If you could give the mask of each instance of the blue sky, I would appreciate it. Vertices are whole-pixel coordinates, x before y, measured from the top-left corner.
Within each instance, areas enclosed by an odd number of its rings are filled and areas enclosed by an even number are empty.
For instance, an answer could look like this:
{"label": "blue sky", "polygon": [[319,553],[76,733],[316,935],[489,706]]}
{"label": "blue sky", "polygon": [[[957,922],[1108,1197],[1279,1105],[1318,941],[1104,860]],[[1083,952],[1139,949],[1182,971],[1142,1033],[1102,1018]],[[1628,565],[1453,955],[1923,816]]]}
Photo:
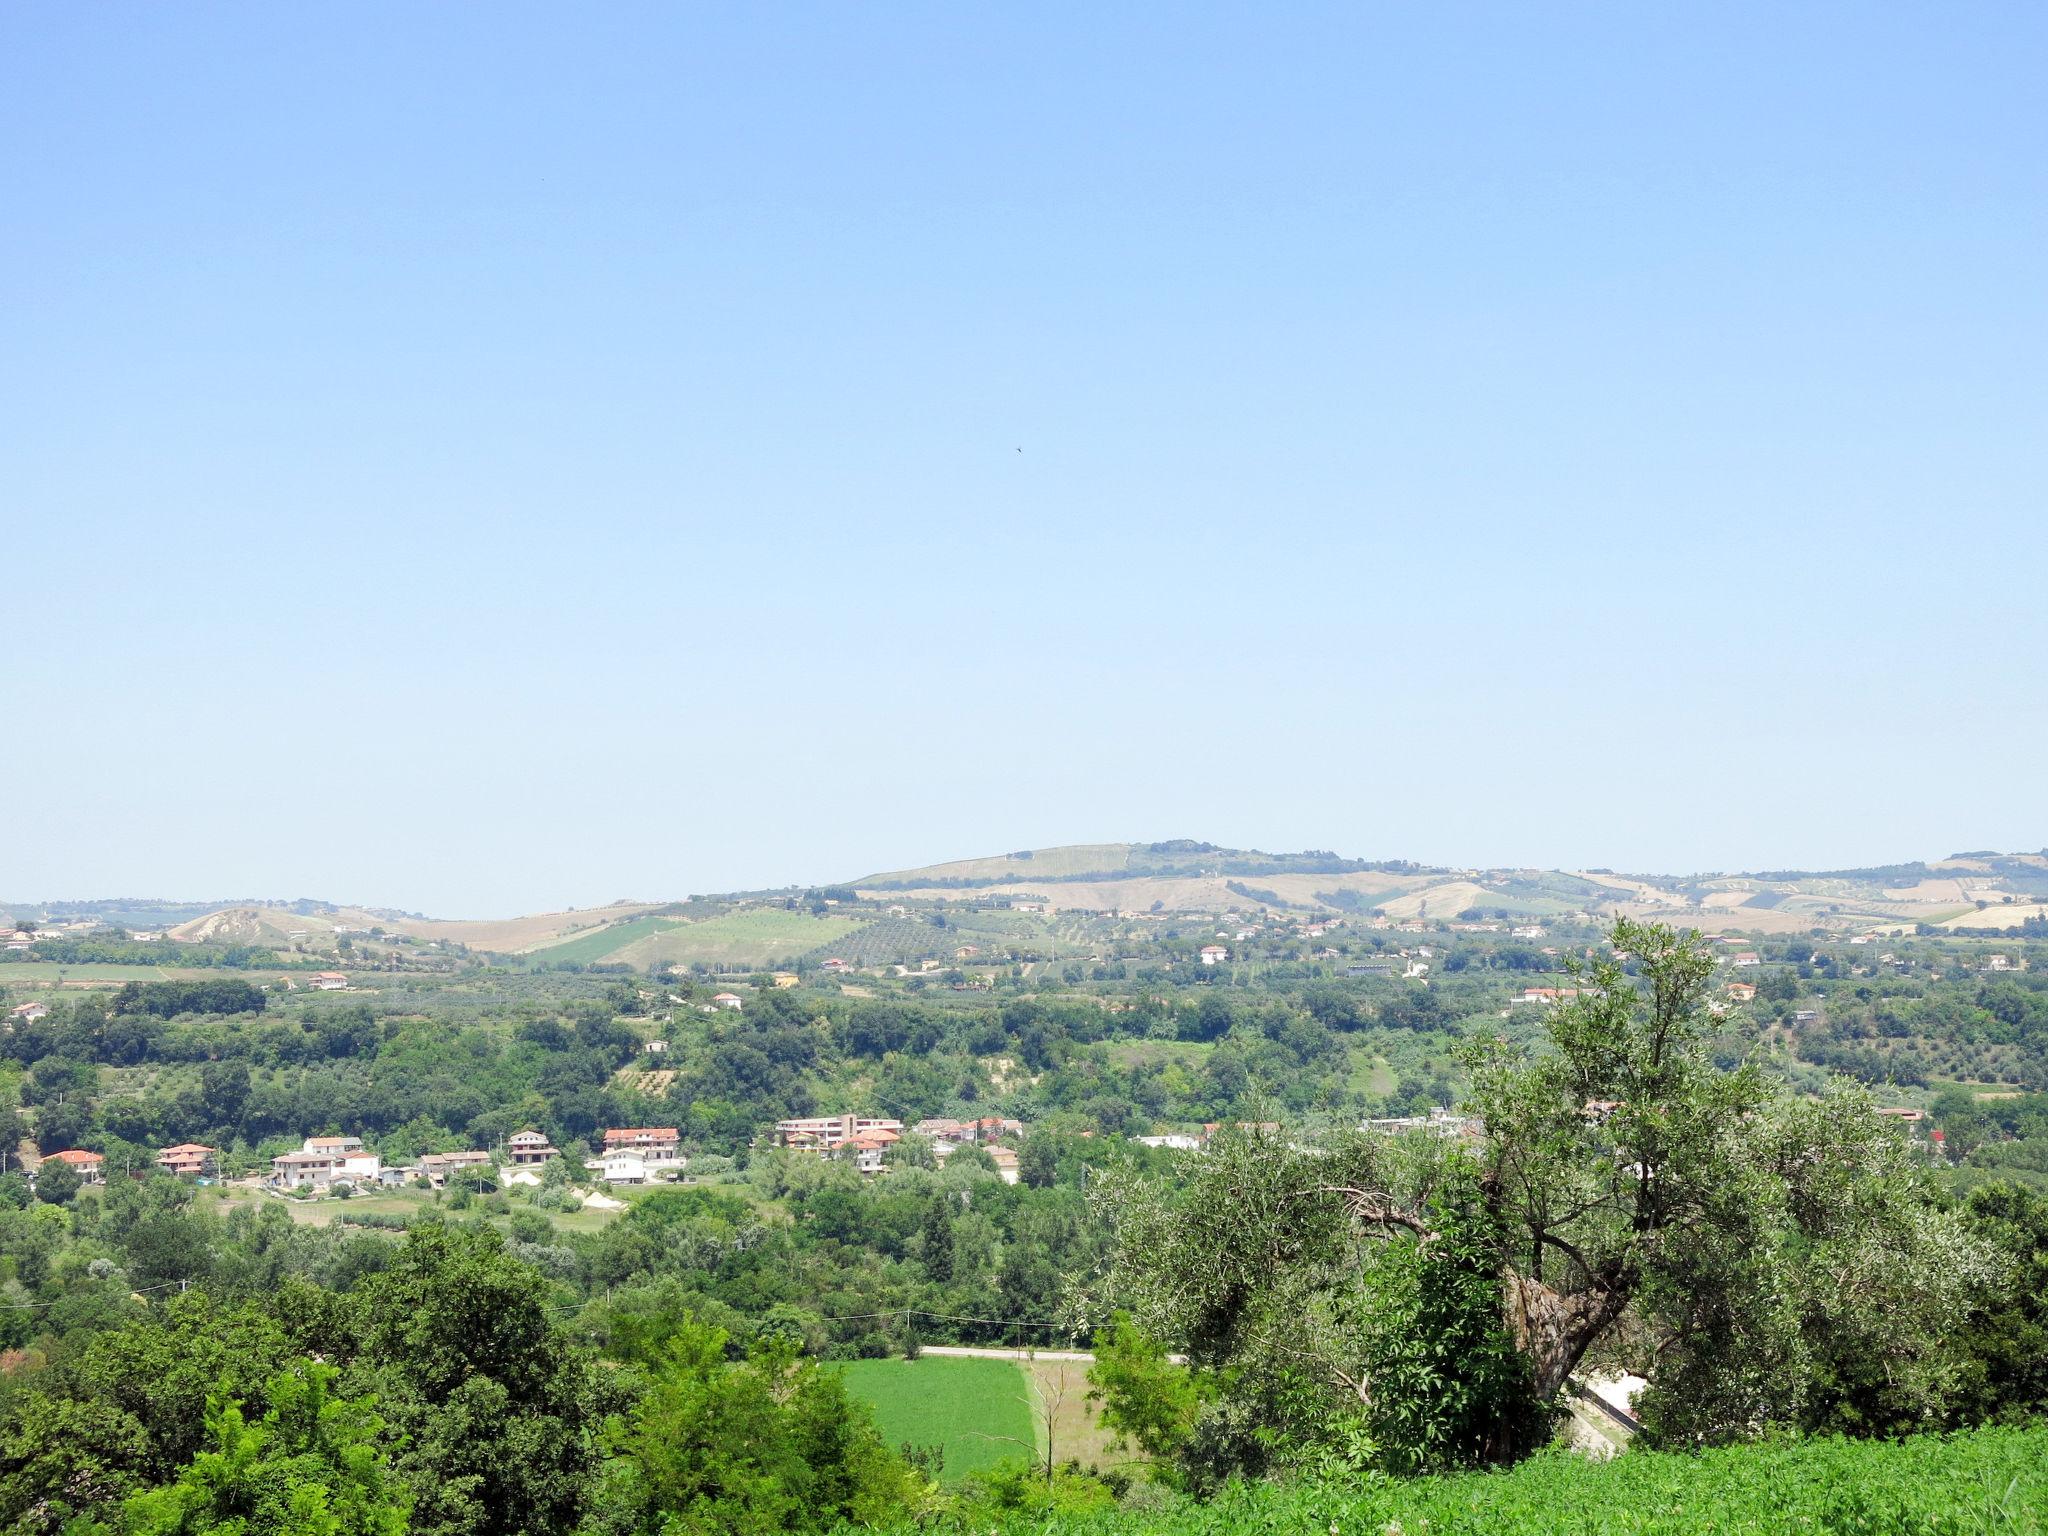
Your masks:
{"label": "blue sky", "polygon": [[318,895],[464,916],[797,881],[1056,842],[1174,837],[1440,861],[1677,870],[1856,863],[2048,843],[2048,539],[2042,525],[2048,322],[2047,14],[2037,6],[38,6],[0,19],[0,581],[14,660],[1,693],[8,811],[0,897]]}

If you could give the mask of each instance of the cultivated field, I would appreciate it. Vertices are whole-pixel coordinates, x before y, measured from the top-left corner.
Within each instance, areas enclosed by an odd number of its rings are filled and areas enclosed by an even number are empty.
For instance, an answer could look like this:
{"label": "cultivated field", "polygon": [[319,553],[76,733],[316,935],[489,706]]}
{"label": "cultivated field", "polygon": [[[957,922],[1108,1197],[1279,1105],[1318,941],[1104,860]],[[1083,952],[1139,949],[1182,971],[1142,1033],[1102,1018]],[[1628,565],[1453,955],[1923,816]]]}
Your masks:
{"label": "cultivated field", "polygon": [[870,1404],[886,1443],[943,1447],[942,1477],[948,1482],[1011,1460],[1028,1459],[1034,1446],[1034,1399],[1031,1386],[1017,1364],[999,1359],[928,1356],[912,1361],[898,1359],[857,1361],[844,1366],[849,1392]]}
{"label": "cultivated field", "polygon": [[1940,925],[1949,928],[1968,928],[1975,927],[1998,928],[2017,926],[2028,921],[2048,919],[2048,905],[2040,902],[2017,902],[2009,904],[1995,902],[1981,910],[1973,906],[1946,918]]}
{"label": "cultivated field", "polygon": [[534,953],[550,963],[588,964],[609,960],[618,950],[679,925],[677,919],[640,917],[599,929],[559,944],[551,945]]}
{"label": "cultivated field", "polygon": [[734,911],[700,921],[681,921],[660,931],[644,935],[605,955],[607,960],[643,968],[666,963],[736,967],[766,967],[835,944],[863,926],[863,920],[830,914],[818,917],[777,907]]}

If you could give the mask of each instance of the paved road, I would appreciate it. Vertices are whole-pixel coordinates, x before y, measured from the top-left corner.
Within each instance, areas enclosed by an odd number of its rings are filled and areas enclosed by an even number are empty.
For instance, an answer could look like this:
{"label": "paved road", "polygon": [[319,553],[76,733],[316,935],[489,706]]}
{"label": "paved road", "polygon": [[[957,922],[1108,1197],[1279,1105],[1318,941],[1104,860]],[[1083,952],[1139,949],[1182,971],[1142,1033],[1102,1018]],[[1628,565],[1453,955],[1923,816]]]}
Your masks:
{"label": "paved road", "polygon": [[1039,1359],[1057,1361],[1076,1361],[1093,1363],[1093,1352],[1067,1349],[1022,1349],[987,1347],[922,1345],[919,1353],[934,1356],[984,1358],[1015,1360]]}
{"label": "paved road", "polygon": [[[920,1353],[937,1356],[992,1358],[1014,1360],[1032,1360],[1069,1361],[1093,1363],[1095,1357],[1091,1351],[1053,1348],[1029,1349],[959,1346],[922,1345]],[[1167,1357],[1172,1364],[1187,1364],[1185,1355],[1173,1354]]]}

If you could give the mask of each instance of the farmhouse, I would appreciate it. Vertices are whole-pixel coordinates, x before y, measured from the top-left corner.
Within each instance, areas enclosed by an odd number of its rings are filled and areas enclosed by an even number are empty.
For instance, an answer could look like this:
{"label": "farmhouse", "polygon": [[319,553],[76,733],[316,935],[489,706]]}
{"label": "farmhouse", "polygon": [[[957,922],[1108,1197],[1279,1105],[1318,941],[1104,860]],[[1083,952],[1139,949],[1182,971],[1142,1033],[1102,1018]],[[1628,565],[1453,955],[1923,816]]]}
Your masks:
{"label": "farmhouse", "polygon": [[712,1000],[713,1004],[720,1009],[739,1011],[743,1009],[743,999],[738,995],[729,991],[716,994]]}
{"label": "farmhouse", "polygon": [[848,962],[838,957],[831,957],[824,960],[821,964],[821,969],[826,972],[835,974],[852,969]]}
{"label": "farmhouse", "polygon": [[178,1177],[210,1177],[216,1173],[216,1149],[199,1144],[179,1144],[162,1150],[156,1156],[157,1167]]}
{"label": "farmhouse", "polygon": [[31,1024],[47,1016],[50,1010],[44,1003],[31,1001],[16,1006],[9,1011],[8,1017],[10,1025],[21,1024]]}
{"label": "farmhouse", "polygon": [[343,972],[316,972],[310,979],[308,984],[313,990],[330,991],[348,990],[348,980]]}
{"label": "farmhouse", "polygon": [[1215,965],[1228,959],[1229,950],[1223,945],[1206,945],[1201,948],[1199,955],[1201,963],[1205,965]]}
{"label": "farmhouse", "polygon": [[1761,956],[1753,951],[1738,952],[1733,957],[1733,965],[1740,968],[1747,967],[1755,967],[1761,964]]}
{"label": "farmhouse", "polygon": [[1739,1002],[1753,1001],[1757,992],[1756,986],[1750,983],[1733,982],[1726,984],[1725,991],[1732,1000]]}
{"label": "farmhouse", "polygon": [[79,1149],[58,1151],[47,1158],[43,1162],[57,1162],[70,1166],[88,1183],[103,1183],[104,1156],[100,1153]]}

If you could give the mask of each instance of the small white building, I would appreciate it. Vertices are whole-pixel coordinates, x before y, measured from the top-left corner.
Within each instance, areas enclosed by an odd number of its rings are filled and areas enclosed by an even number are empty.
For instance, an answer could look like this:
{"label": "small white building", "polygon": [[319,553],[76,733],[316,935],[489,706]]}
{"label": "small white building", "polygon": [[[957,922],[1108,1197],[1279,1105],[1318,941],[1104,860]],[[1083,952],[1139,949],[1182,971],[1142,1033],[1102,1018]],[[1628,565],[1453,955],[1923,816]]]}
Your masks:
{"label": "small white building", "polygon": [[1202,947],[1199,953],[1200,962],[1204,965],[1215,965],[1228,960],[1229,950],[1223,945],[1207,945]]}
{"label": "small white building", "polygon": [[737,994],[728,991],[717,993],[711,1001],[717,1008],[735,1011],[742,1011],[745,1001]]}

